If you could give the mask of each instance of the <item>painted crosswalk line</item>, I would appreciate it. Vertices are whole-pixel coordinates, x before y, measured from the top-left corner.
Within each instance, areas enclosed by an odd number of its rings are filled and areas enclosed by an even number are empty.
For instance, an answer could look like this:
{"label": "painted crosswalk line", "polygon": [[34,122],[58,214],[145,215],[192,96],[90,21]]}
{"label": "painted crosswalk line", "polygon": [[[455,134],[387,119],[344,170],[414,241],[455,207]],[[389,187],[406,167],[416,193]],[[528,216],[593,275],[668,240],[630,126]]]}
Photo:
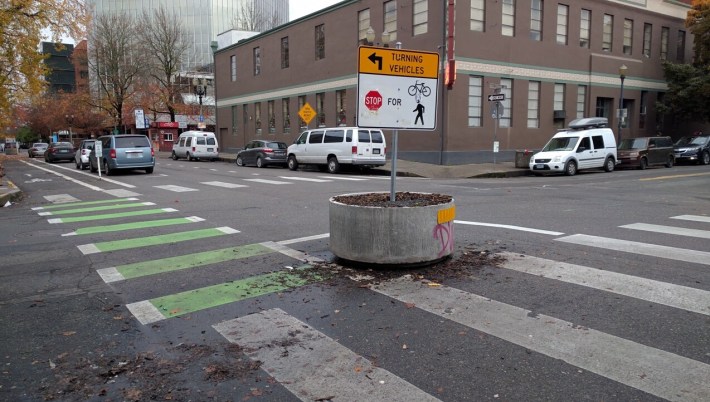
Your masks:
{"label": "painted crosswalk line", "polygon": [[153,209],[129,211],[116,213],[80,216],[74,217],[52,218],[48,219],[48,223],[52,224],[67,223],[71,223],[91,221],[113,219],[138,216],[144,216],[156,214],[177,212],[179,210],[172,208],[162,208],[158,209]]}
{"label": "painted crosswalk line", "polygon": [[141,324],[146,324],[230,303],[278,292],[319,282],[328,279],[308,264],[291,270],[274,272],[178,293],[143,301],[127,304],[126,306]]}
{"label": "painted crosswalk line", "polygon": [[701,314],[710,315],[710,292],[704,290],[677,285],[594,268],[508,252],[498,253],[506,260],[500,266],[500,267],[537,276],[596,289],[656,303]]}
{"label": "painted crosswalk line", "polygon": [[528,310],[443,285],[433,286],[425,281],[416,281],[409,277],[402,277],[371,286],[371,290],[441,317],[570,364],[656,396],[670,400],[701,401],[710,400],[710,365],[691,359],[644,345],[553,317],[534,313]]}
{"label": "painted crosswalk line", "polygon": [[185,192],[200,191],[197,189],[174,185],[162,185],[158,186],[153,186],[156,188],[176,192]]}
{"label": "painted crosswalk line", "polygon": [[317,177],[330,180],[355,181],[366,181],[369,179],[367,178],[351,177],[347,177],[335,175],[331,175],[333,176],[319,176]]}
{"label": "painted crosswalk line", "polygon": [[208,182],[204,182],[200,183],[202,184],[219,187],[228,188],[232,189],[233,188],[238,188],[249,187],[246,185],[238,184],[225,182],[215,181],[212,181]]}
{"label": "painted crosswalk line", "polygon": [[578,234],[555,239],[557,241],[593,247],[644,255],[706,265],[710,265],[710,252],[679,248],[646,243],[637,242],[611,238],[586,235]]}
{"label": "painted crosswalk line", "polygon": [[366,358],[357,354],[336,341],[280,309],[276,308],[216,324],[212,326],[231,343],[239,345],[253,361],[260,361],[262,369],[302,401],[379,401],[385,402],[438,401],[437,399],[410,383],[390,372],[373,364]]}
{"label": "painted crosswalk line", "polygon": [[702,222],[706,223],[710,223],[710,216],[690,215],[679,215],[681,216],[675,216],[670,218],[673,219],[684,220]]}
{"label": "painted crosswalk line", "polygon": [[77,202],[80,200],[68,194],[57,194],[55,195],[50,195],[44,196],[45,199],[50,202],[55,203],[66,203]]}
{"label": "painted crosswalk line", "polygon": [[227,248],[159,259],[100,269],[96,270],[102,279],[107,283],[120,281],[181,270],[190,269],[217,263],[236,260],[266,254],[273,253],[274,249],[258,244],[252,244],[243,246]]}
{"label": "painted crosswalk line", "polygon": [[125,198],[121,199],[112,199],[91,201],[77,202],[72,202],[46,206],[36,207],[32,208],[33,211],[43,210],[64,209],[74,207],[89,206],[93,205],[110,204],[119,204],[123,202],[134,201],[138,201],[138,198]]}
{"label": "painted crosswalk line", "polygon": [[287,182],[274,180],[262,179],[245,179],[245,181],[253,182],[257,183],[270,184],[278,185],[289,184],[293,184],[289,182]]}
{"label": "painted crosswalk line", "polygon": [[493,227],[507,229],[529,232],[534,233],[550,235],[555,236],[559,236],[565,233],[559,232],[539,229],[517,226],[511,225],[490,223],[469,221],[459,220],[455,220],[454,223],[461,225],[480,226]]}
{"label": "painted crosswalk line", "polygon": [[302,181],[320,183],[330,182],[333,181],[329,179],[309,178],[305,177],[287,176],[279,176],[279,178],[289,180],[298,181]]}
{"label": "painted crosswalk line", "polygon": [[141,247],[168,244],[231,234],[239,233],[239,231],[228,227],[214,228],[175,233],[137,238],[86,244],[77,246],[84,255],[105,252],[124,250]]}
{"label": "painted crosswalk line", "polygon": [[42,216],[61,215],[75,214],[82,213],[104,211],[118,209],[122,209],[133,208],[143,206],[152,206],[156,204],[152,202],[140,202],[138,203],[119,203],[110,205],[96,206],[91,207],[91,206],[58,210],[38,212],[38,215]]}
{"label": "painted crosswalk line", "polygon": [[204,219],[194,216],[189,217],[147,221],[143,221],[112,225],[106,225],[81,228],[69,233],[64,234],[61,236],[72,236],[93,234],[113,232],[133,230],[160,227],[174,225],[193,223],[204,221]]}
{"label": "painted crosswalk line", "polygon": [[621,226],[619,227],[623,228],[667,234],[708,239],[710,239],[710,231],[687,228],[642,223],[641,223],[630,224]]}

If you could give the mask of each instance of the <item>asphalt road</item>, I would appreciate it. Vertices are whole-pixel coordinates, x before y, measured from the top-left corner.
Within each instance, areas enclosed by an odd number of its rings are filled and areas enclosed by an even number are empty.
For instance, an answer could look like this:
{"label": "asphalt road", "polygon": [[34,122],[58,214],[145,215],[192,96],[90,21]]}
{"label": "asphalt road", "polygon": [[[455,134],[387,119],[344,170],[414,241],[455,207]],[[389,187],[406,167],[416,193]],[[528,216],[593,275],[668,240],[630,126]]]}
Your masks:
{"label": "asphalt road", "polygon": [[589,172],[573,176],[438,180],[398,177],[396,190],[452,194],[456,204],[456,252],[450,261],[420,269],[376,270],[340,266],[328,249],[328,198],[345,193],[390,190],[389,177],[241,167],[221,162],[191,162],[160,159],[154,174],[128,173],[102,178],[68,164],[47,164],[40,160],[8,162],[5,173],[26,195],[20,203],[0,210],[0,303],[1,399],[17,401],[64,400],[147,400],[392,401],[663,400],[710,401],[710,169],[706,166],[680,166],[639,171]]}

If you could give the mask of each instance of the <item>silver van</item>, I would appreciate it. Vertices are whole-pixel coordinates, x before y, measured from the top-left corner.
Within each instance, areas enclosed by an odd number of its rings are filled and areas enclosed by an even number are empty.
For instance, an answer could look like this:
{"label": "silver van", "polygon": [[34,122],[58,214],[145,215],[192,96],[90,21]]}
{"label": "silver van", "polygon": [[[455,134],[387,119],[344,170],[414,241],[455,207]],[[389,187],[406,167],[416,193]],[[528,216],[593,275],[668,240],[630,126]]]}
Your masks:
{"label": "silver van", "polygon": [[386,144],[384,135],[380,129],[371,129],[355,127],[336,127],[334,128],[320,128],[304,131],[287,150],[287,161],[289,169],[297,171],[299,164],[326,166],[329,173],[337,173],[342,165],[351,165],[366,168],[386,165]]}

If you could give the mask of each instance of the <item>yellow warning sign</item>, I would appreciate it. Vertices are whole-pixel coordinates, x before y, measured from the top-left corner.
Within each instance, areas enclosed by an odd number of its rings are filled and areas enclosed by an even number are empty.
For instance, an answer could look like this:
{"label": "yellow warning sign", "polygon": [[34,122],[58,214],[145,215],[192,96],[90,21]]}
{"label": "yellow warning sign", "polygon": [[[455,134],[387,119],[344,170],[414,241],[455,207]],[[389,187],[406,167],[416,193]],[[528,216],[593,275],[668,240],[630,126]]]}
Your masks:
{"label": "yellow warning sign", "polygon": [[408,50],[375,47],[361,46],[359,49],[359,73],[389,75],[409,77],[430,78],[438,78],[439,68],[439,54],[431,52],[412,51]]}
{"label": "yellow warning sign", "polygon": [[311,120],[315,117],[316,112],[315,111],[310,105],[310,104],[306,102],[299,111],[298,113],[301,118],[307,123],[305,124],[309,124]]}

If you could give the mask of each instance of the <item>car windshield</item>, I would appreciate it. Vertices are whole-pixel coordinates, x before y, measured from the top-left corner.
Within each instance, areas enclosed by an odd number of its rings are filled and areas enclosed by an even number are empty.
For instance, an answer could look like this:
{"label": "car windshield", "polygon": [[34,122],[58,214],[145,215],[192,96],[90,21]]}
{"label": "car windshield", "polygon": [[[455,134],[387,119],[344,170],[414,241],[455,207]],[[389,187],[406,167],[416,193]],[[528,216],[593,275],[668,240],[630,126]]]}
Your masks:
{"label": "car windshield", "polygon": [[273,149],[287,149],[287,145],[285,143],[281,142],[270,142],[266,144],[266,147]]}
{"label": "car windshield", "polygon": [[688,144],[693,138],[691,137],[682,137],[676,141],[674,145],[677,146],[684,146]]}
{"label": "car windshield", "polygon": [[51,145],[55,148],[61,147],[64,148],[68,147],[72,147],[74,146],[70,143],[66,142],[57,142],[59,143],[54,143]]}
{"label": "car windshield", "polygon": [[548,143],[542,150],[543,152],[556,151],[570,151],[574,149],[580,137],[558,137],[556,138],[552,138]]}
{"label": "car windshield", "polygon": [[633,139],[623,139],[617,148],[620,150],[638,149],[642,149],[647,147],[647,138],[637,138]]}
{"label": "car windshield", "polygon": [[700,137],[694,137],[689,143],[688,141],[688,145],[703,145],[707,142],[710,137],[704,136]]}

